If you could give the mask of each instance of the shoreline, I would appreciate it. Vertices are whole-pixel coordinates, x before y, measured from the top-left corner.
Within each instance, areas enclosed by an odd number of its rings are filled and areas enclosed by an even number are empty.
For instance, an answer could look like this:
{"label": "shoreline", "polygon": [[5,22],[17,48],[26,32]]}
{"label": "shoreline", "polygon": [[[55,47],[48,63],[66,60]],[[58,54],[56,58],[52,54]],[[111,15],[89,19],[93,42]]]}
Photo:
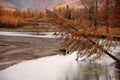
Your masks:
{"label": "shoreline", "polygon": [[54,38],[38,38],[24,37],[8,36],[0,36],[0,43],[1,41],[0,46],[0,70],[2,70],[8,67],[21,62],[25,60],[29,60],[43,57],[55,55],[60,53],[59,48],[60,44],[59,46],[60,41],[58,39]]}

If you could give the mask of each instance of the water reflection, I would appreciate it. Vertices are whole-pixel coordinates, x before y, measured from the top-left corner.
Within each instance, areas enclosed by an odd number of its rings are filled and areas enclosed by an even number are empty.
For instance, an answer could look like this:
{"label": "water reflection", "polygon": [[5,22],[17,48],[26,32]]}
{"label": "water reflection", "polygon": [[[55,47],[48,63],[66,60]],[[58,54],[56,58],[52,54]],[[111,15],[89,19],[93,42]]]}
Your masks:
{"label": "water reflection", "polygon": [[115,70],[114,68],[115,74],[115,76],[116,80],[120,80],[120,64],[115,64],[116,66]]}
{"label": "water reflection", "polygon": [[[110,64],[114,62],[110,59],[112,58],[107,57],[101,58],[103,59],[95,63],[83,62],[80,61],[78,62],[74,60],[76,57],[76,55],[74,54],[65,56],[58,55],[47,57],[41,58],[34,60],[25,61],[21,63],[10,67],[4,70],[0,71],[0,80],[119,80],[120,78],[120,70],[116,68],[115,64]],[[49,34],[45,36],[41,36],[25,34],[18,34],[11,32],[13,33],[4,32],[0,32],[0,35],[4,35],[15,36],[40,37],[47,37],[51,38],[56,37],[51,34],[49,36]],[[113,53],[120,52],[120,42],[119,45],[113,52]]]}
{"label": "water reflection", "polygon": [[[11,36],[24,37],[30,37],[35,38],[33,37],[44,38],[59,38],[54,35],[52,34],[55,32],[37,32],[39,33],[35,32],[8,32],[0,31],[0,35],[5,36]],[[35,34],[36,34],[36,35],[35,36]]]}
{"label": "water reflection", "polygon": [[118,69],[115,66],[115,64],[107,64],[107,62],[105,61],[111,61],[109,58],[104,58],[108,60],[103,61],[105,60],[102,57],[102,63],[94,63],[78,61],[78,62],[74,60],[76,56],[75,54],[71,54],[73,55],[61,56],[63,55],[58,55],[47,57],[41,58],[36,60],[32,60],[26,61],[21,63],[8,68],[4,70],[0,71],[0,80],[119,80],[120,77],[119,73],[120,73]]}
{"label": "water reflection", "polygon": [[118,76],[119,73],[116,73],[114,70],[116,69],[114,65],[110,66],[109,66],[105,64],[90,63],[77,62],[76,65],[75,67],[74,65],[74,67],[70,65],[71,66],[67,67],[63,75],[64,77],[65,78],[61,80],[118,80],[119,78],[118,79],[119,74]]}

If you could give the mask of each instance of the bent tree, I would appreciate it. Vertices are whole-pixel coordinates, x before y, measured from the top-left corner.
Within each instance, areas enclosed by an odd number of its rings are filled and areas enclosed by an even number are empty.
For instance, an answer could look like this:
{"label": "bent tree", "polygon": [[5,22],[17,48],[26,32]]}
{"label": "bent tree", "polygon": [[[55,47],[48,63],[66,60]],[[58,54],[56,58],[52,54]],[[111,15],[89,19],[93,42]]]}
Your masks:
{"label": "bent tree", "polygon": [[[100,34],[95,28],[94,23],[89,23],[92,24],[90,28],[86,27],[87,26],[88,26],[87,22],[89,22],[89,20],[84,18],[83,18],[79,20],[73,20],[67,19],[63,17],[56,14],[49,10],[46,10],[46,13],[50,15],[50,17],[51,15],[54,23],[57,27],[58,33],[61,37],[60,39],[62,40],[61,44],[62,48],[63,48],[70,52],[68,53],[74,53],[72,52],[77,51],[77,59],[76,57],[77,61],[79,57],[84,57],[82,56],[90,57],[92,56],[93,57],[92,60],[94,60],[100,58],[104,53],[111,57],[113,59],[117,62],[120,63],[120,60],[116,57],[114,56],[110,53],[113,48],[115,48],[116,44],[114,40],[113,42],[113,37],[108,33],[104,34],[105,38],[106,39],[101,39],[101,35]],[[81,25],[78,24],[81,23]]]}

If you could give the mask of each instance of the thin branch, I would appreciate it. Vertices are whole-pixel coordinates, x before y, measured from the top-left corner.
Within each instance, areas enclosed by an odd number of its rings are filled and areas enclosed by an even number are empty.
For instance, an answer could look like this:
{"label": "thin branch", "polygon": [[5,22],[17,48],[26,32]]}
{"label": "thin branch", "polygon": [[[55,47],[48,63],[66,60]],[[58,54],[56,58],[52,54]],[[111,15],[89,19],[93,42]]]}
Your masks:
{"label": "thin branch", "polygon": [[[114,56],[106,50],[101,46],[86,36],[87,35],[81,34],[81,36],[90,41],[93,45],[97,45],[97,48],[102,51],[106,54],[117,62],[120,63],[120,60],[118,58]],[[47,10],[49,13],[55,15],[57,19],[58,18],[62,20],[59,21],[62,21],[66,23],[64,19],[63,18],[59,18],[59,16],[56,16],[56,14],[48,10]],[[74,25],[70,25],[68,26],[74,30],[74,31],[79,32],[79,31]]]}

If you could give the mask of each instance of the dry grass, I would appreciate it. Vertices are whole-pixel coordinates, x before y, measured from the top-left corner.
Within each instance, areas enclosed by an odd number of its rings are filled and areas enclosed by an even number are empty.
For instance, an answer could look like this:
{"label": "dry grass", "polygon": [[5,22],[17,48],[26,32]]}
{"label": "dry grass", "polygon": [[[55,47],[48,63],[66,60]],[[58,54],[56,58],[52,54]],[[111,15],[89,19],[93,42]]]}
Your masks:
{"label": "dry grass", "polygon": [[[88,34],[95,35],[95,30],[97,33],[97,35],[107,35],[108,33],[107,32],[107,28],[105,27],[99,27],[99,29],[98,27],[96,31],[94,28],[80,29],[78,30],[81,32],[82,32],[86,31],[86,35],[88,31]],[[120,37],[120,28],[109,28],[109,35],[115,37]]]}
{"label": "dry grass", "polygon": [[[109,34],[112,35],[119,35],[120,37],[120,28],[109,28]],[[98,32],[99,34],[103,34],[103,35],[107,34],[107,30],[104,26],[104,28],[98,28]]]}

